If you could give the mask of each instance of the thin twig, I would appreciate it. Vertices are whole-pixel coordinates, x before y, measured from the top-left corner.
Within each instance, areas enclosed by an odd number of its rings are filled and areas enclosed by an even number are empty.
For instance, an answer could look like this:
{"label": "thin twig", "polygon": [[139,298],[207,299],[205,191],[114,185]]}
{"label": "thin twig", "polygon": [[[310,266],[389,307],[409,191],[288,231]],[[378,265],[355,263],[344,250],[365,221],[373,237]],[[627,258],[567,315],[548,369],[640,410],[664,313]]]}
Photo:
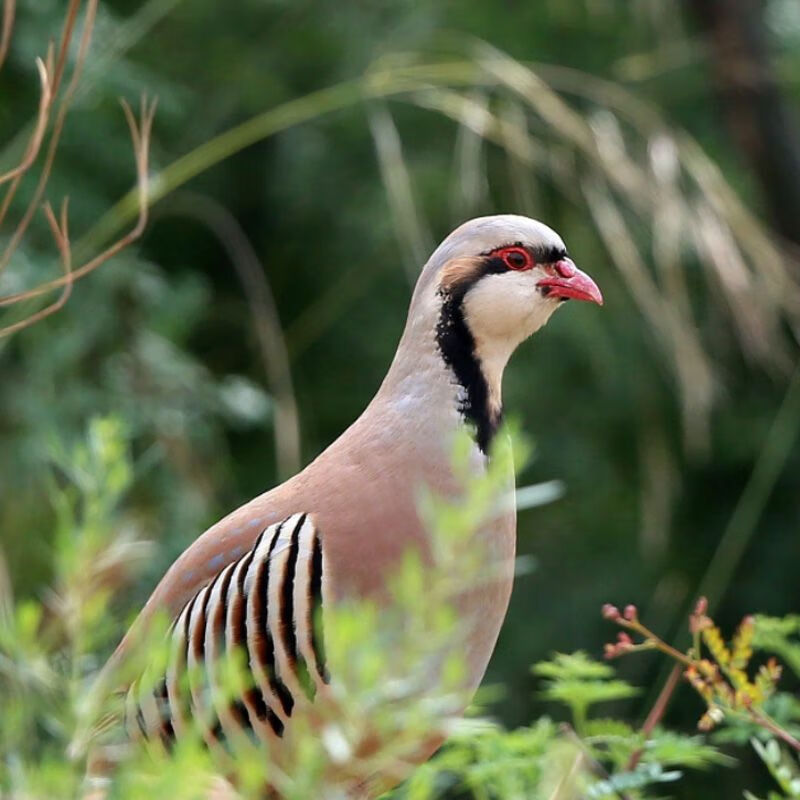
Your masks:
{"label": "thin twig", "polygon": [[[683,670],[680,664],[675,664],[672,669],[666,682],[642,726],[641,733],[646,741],[663,717],[680,679]],[[639,763],[644,752],[644,747],[640,747],[632,754],[626,767],[626,771],[633,771]]]}
{"label": "thin twig", "polygon": [[[128,103],[122,100],[123,109],[128,123],[133,144],[137,171],[137,179],[140,207],[139,217],[134,228],[101,253],[82,266],[59,278],[40,285],[28,291],[0,298],[0,307],[13,305],[39,296],[49,291],[69,285],[70,289],[75,282],[103,264],[141,236],[146,226],[148,215],[148,169],[150,140],[157,101],[149,102],[144,96],[141,101],[140,123],[138,124]],[[40,319],[40,312],[18,323],[0,329],[0,338],[27,327]],[[56,310],[51,305],[49,314]]]}
{"label": "thin twig", "polygon": [[[50,85],[51,105],[55,104],[60,86],[67,57],[69,52],[74,31],[74,27],[81,0],[71,0],[66,13],[56,61],[57,66],[53,67],[52,60],[48,58],[48,74],[51,78]],[[39,204],[45,186],[49,177],[46,160],[45,167],[47,174],[42,173],[37,193],[20,225],[25,228]],[[0,208],[0,224],[1,224],[15,196],[24,173],[16,176],[7,191]],[[9,247],[0,262],[0,272],[4,269],[19,244],[24,233],[23,229],[13,247]],[[51,136],[50,151],[54,157],[61,134],[61,127],[57,121]],[[68,91],[62,103],[60,118],[62,125],[72,97]],[[89,8],[84,24],[84,39],[87,29],[90,33],[94,22],[94,14],[89,20]],[[81,52],[85,53],[82,42],[75,68],[77,74],[82,69]],[[73,83],[77,84],[77,75],[73,74]],[[48,57],[52,51],[52,43],[48,50]]]}
{"label": "thin twig", "polygon": [[644,640],[644,644],[636,647],[639,649],[657,649],[685,667],[689,667],[693,665],[693,660],[687,655],[678,650],[664,641],[656,634],[640,622],[638,618],[628,619],[620,617],[613,620],[620,626],[635,632],[642,636]]}
{"label": "thin twig", "polygon": [[51,206],[48,202],[43,209],[54,239],[58,248],[64,273],[65,282],[61,293],[55,301],[46,307],[18,322],[0,329],[0,337],[10,335],[32,325],[57,312],[65,305],[72,293],[73,283],[71,265],[71,252],[69,240],[68,219],[68,201],[65,197],[62,207],[59,222],[56,218]]}
{"label": "thin twig", "polygon": [[[52,46],[48,49],[46,64],[39,57],[35,61],[41,84],[41,93],[36,122],[21,161],[18,166],[0,176],[0,184],[3,184],[23,174],[31,167],[39,153],[45,134],[54,97],[50,80],[52,72],[53,51]],[[0,224],[1,224],[8,206],[4,200],[0,213]]]}
{"label": "thin twig", "polygon": [[800,742],[768,716],[761,712],[750,710],[749,714],[754,722],[768,730],[774,735],[779,738],[797,752],[800,752]]}
{"label": "thin twig", "polygon": [[[88,0],[78,52],[71,79],[62,99],[53,129],[43,167],[36,188],[25,212],[12,235],[0,261],[0,271],[5,269],[19,246],[36,211],[40,204],[51,173],[64,125],[88,52],[96,14],[98,0]],[[78,1],[72,0],[70,6],[55,70],[52,89],[53,95],[57,94],[63,72],[65,55],[72,33],[71,15],[77,13]],[[15,180],[12,189],[19,183]]]}
{"label": "thin twig", "polygon": [[3,65],[9,50],[15,15],[15,0],[5,0],[3,8],[2,27],[2,34],[0,34],[0,70]]}
{"label": "thin twig", "polygon": [[[58,59],[53,83],[55,94],[59,90],[65,69],[79,9],[82,0],[70,0],[65,17],[58,54]],[[87,8],[84,24],[84,33],[86,30],[90,12],[92,16],[89,29],[93,26],[95,10],[91,8],[92,0],[89,0],[91,6]],[[75,69],[79,70],[80,60],[80,54]]]}
{"label": "thin twig", "polygon": [[574,759],[568,772],[563,775],[547,800],[562,800],[562,791],[576,775],[581,766],[584,757],[583,753],[579,752]]}
{"label": "thin twig", "polygon": [[[610,780],[611,776],[605,768],[593,755],[584,742],[569,723],[564,723],[559,726],[562,733],[575,744],[582,754],[586,762],[595,774],[602,779],[606,780]],[[621,790],[614,790],[615,795],[621,800],[633,800],[626,792]]]}

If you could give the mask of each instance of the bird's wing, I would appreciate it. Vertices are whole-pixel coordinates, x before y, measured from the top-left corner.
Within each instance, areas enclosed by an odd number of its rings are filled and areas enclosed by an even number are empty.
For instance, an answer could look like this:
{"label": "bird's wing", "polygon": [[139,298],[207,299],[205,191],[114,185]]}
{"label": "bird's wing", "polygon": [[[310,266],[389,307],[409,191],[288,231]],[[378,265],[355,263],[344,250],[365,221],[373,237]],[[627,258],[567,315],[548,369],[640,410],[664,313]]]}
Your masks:
{"label": "bird's wing", "polygon": [[[281,736],[298,700],[310,700],[327,681],[321,619],[323,600],[323,550],[320,536],[309,514],[295,514],[264,529],[248,551],[224,567],[187,601],[170,628],[168,668],[158,679],[144,678],[129,689],[126,706],[126,723],[129,729],[149,737],[156,735],[168,741],[199,721],[205,740],[215,748],[222,739],[251,730],[264,740]],[[245,673],[242,689],[231,698],[229,683],[223,680],[224,661],[239,654],[244,655]]]}

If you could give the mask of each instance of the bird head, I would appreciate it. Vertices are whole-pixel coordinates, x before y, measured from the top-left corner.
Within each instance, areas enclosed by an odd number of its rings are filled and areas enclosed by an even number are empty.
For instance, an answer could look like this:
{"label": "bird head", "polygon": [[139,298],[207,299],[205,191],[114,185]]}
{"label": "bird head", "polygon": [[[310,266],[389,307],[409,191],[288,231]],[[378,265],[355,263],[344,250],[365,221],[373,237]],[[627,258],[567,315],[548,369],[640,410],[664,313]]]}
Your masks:
{"label": "bird head", "polygon": [[468,328],[478,345],[495,350],[511,350],[545,324],[556,309],[570,298],[603,305],[602,295],[596,283],[572,261],[560,236],[550,228],[535,220],[513,214],[471,219],[448,236],[432,256],[428,268],[435,290],[450,312],[461,311]]}
{"label": "bird head", "polygon": [[[450,234],[434,252],[423,270],[417,285],[406,332],[407,342],[429,341],[433,333],[438,352],[460,388],[458,404],[463,414],[477,428],[479,445],[485,450],[502,414],[501,387],[503,369],[517,346],[544,325],[557,308],[570,298],[603,305],[602,295],[596,283],[572,261],[560,236],[549,227],[533,219],[515,215],[500,215],[477,218],[466,222]],[[408,353],[420,353],[420,344],[402,349]],[[413,361],[406,366],[413,371]]]}

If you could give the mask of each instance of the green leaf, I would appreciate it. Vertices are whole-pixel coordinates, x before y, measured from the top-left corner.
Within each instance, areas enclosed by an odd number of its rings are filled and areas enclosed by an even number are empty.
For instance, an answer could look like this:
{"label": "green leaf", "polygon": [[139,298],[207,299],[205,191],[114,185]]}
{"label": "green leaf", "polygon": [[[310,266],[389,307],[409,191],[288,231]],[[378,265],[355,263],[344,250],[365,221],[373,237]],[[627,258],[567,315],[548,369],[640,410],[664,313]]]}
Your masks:
{"label": "green leaf", "polygon": [[606,718],[601,719],[595,719],[588,722],[585,729],[586,738],[605,740],[614,739],[641,738],[640,734],[629,724],[620,720]]}
{"label": "green leaf", "polygon": [[584,651],[578,651],[571,654],[555,653],[551,660],[539,662],[531,667],[532,672],[537,675],[548,678],[588,680],[610,678],[615,674],[613,668],[606,664],[593,660]]}
{"label": "green leaf", "polygon": [[541,696],[546,699],[571,705],[578,703],[587,707],[599,703],[627,699],[639,694],[640,690],[621,680],[607,680],[609,681],[565,679],[555,681],[541,692]]}
{"label": "green leaf", "polygon": [[782,661],[794,671],[796,675],[800,677],[800,615],[795,614],[782,617],[772,617],[761,615],[755,616],[755,627],[753,643],[754,649],[771,652],[779,656]]}
{"label": "green leaf", "polygon": [[666,766],[699,769],[707,768],[714,765],[731,766],[735,765],[736,760],[721,752],[715,747],[706,743],[703,736],[689,736],[658,728],[644,745],[643,761],[658,763]]}
{"label": "green leaf", "polygon": [[673,782],[680,779],[682,773],[676,770],[666,771],[658,764],[640,764],[635,770],[622,772],[598,781],[588,788],[586,795],[590,800],[618,800],[620,794],[647,787],[652,784]]}

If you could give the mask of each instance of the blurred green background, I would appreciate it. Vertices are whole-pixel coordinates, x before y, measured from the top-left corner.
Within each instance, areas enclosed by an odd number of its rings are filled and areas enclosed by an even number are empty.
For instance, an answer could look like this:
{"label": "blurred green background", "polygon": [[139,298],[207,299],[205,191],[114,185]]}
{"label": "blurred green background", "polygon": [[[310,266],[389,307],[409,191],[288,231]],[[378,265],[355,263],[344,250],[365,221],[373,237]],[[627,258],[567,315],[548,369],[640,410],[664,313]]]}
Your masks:
{"label": "blurred green background", "polygon": [[[198,175],[179,187],[167,180],[142,240],[78,284],[63,311],[0,343],[0,542],[17,596],[40,596],[48,581],[54,513],[48,502],[47,458],[57,442],[77,437],[93,415],[116,414],[131,427],[139,471],[126,516],[131,529],[158,542],[157,554],[120,606],[135,611],[173,558],[209,524],[310,461],[360,413],[380,383],[399,339],[415,275],[435,243],[466,217],[495,212],[528,213],[560,231],[577,263],[598,281],[607,300],[603,310],[571,304],[516,355],[506,375],[506,408],[536,443],[536,456],[519,476],[520,486],[557,478],[566,486],[563,500],[519,514],[519,550],[536,565],[520,574],[487,682],[505,687],[492,712],[512,727],[545,712],[528,665],[556,650],[598,653],[614,633],[598,614],[602,602],[636,603],[652,627],[671,639],[682,636],[686,609],[701,590],[720,603],[718,621],[729,630],[749,611],[779,615],[798,610],[800,590],[798,391],[792,392],[800,318],[797,249],[800,244],[800,5],[794,0],[589,0],[417,2],[117,0],[101,3],[91,52],[46,195],[55,204],[69,194],[72,238],[87,253],[130,222],[130,206],[113,206],[133,184],[133,158],[118,98],[159,97],[150,167],[155,176],[188,152]],[[0,76],[0,167],[14,164],[38,103],[34,59],[59,32],[64,5],[58,0],[21,3],[8,62]],[[45,224],[38,220],[0,280],[4,296],[59,273]],[[270,117],[227,158],[220,149],[195,150],[226,130],[301,97],[304,120],[270,133]],[[624,676],[648,690],[618,713],[642,719],[664,677],[662,661],[652,656],[622,663]],[[740,797],[743,775],[723,771],[679,783],[679,797]],[[669,721],[690,730],[703,710],[698,700],[682,689]],[[0,238],[8,237],[34,187],[25,181]],[[762,768],[752,762],[745,786],[763,787]],[[349,80],[335,100],[309,93]],[[25,312],[12,307],[3,324]]]}

